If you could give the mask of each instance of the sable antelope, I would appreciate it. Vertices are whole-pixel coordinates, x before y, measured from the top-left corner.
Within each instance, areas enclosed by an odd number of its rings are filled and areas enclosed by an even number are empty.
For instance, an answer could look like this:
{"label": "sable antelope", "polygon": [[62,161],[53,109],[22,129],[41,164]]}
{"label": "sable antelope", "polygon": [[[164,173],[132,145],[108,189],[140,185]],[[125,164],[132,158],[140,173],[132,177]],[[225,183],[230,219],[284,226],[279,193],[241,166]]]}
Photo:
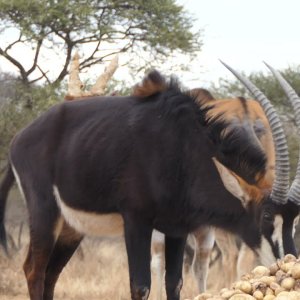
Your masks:
{"label": "sable antelope", "polygon": [[[294,218],[298,215],[298,205],[287,199],[288,183],[288,156],[285,140],[278,117],[265,97],[258,97],[270,122],[276,149],[276,178],[271,194],[267,193],[262,201],[255,203],[242,191],[231,189],[234,177],[230,176],[231,171],[247,182],[265,190],[270,189],[266,157],[257,140],[249,131],[247,126],[229,126],[221,117],[209,119],[210,108],[202,106],[193,95],[181,91],[177,82],[173,79],[168,82],[157,71],[149,73],[132,97],[95,97],[82,101],[65,102],[55,106],[24,129],[13,139],[10,150],[10,163],[1,188],[0,201],[15,179],[27,202],[30,225],[30,244],[24,268],[31,300],[53,299],[54,287],[61,271],[76,249],[85,234],[110,235],[124,230],[129,266],[131,297],[135,300],[147,299],[150,289],[150,247],[152,230],[157,229],[165,234],[166,279],[167,300],[178,300],[180,296],[183,253],[187,235],[201,226],[216,226],[236,233],[253,249],[257,251],[264,263],[268,264],[287,253],[296,254],[292,235]],[[5,237],[3,229],[1,240],[5,246]]]}
{"label": "sable antelope", "polygon": [[[236,126],[240,125],[248,128],[247,136],[256,138],[264,152],[267,161],[265,178],[269,186],[273,185],[275,160],[275,153],[271,130],[266,117],[259,117],[264,115],[258,103],[254,100],[246,100],[241,98],[231,99],[215,99],[207,90],[201,89],[194,89],[188,93],[194,96],[203,108],[208,106],[209,110],[208,119],[214,119],[220,117],[230,126]],[[211,253],[214,245],[215,239],[221,251],[222,255],[222,265],[227,271],[226,281],[223,283],[228,286],[235,280],[237,268],[236,265],[239,253],[236,244],[235,237],[230,233],[220,230],[215,231],[214,227],[201,227],[192,234],[190,246],[194,248],[194,258],[192,266],[193,271],[198,287],[199,292],[205,291]],[[161,299],[162,292],[162,276],[164,272],[164,264],[162,252],[164,249],[164,241],[162,238],[158,239],[154,238],[152,242],[154,255],[157,278],[157,299]],[[239,186],[234,187],[236,196],[241,197],[244,192],[247,197],[258,202],[260,202],[264,196],[264,191],[254,185],[250,185],[234,174],[232,174],[238,180]],[[241,252],[244,257],[245,252]],[[233,184],[237,185],[235,180]],[[241,265],[241,258],[240,261],[239,266]]]}
{"label": "sable antelope", "polygon": [[[228,270],[226,279],[227,284],[232,283],[236,275],[239,277],[250,269],[254,264],[256,260],[256,255],[246,244],[242,244],[239,252],[234,236],[226,231],[217,231],[216,241],[222,252],[222,265]],[[206,289],[206,281],[210,257],[214,242],[214,228],[199,228],[194,234],[194,244],[195,256],[193,262],[193,268],[195,276],[197,280],[199,291],[202,292]],[[159,286],[157,297],[157,299],[161,299],[161,288],[162,275],[164,271],[163,257],[160,252],[162,251],[164,242],[162,238],[154,242],[162,244],[156,246],[154,250],[156,257],[156,265],[158,276],[158,281],[157,286]],[[270,140],[267,142],[264,136],[266,132],[259,132],[263,128],[258,124],[253,124],[258,134],[258,139],[262,138],[261,143],[263,148],[268,151],[267,156],[271,167],[275,159],[271,150],[273,149],[273,145]],[[201,89],[192,92],[198,93],[198,100],[205,101],[215,100],[210,94],[209,92]],[[248,192],[252,190],[252,196],[255,197],[259,196],[260,191],[244,182],[240,182]],[[297,106],[293,104],[295,111],[300,111],[299,97]],[[287,89],[285,83],[284,85],[287,93],[291,94],[291,88]],[[231,112],[231,117],[240,118],[240,117]],[[298,216],[294,221],[294,227],[298,222]],[[225,100],[221,105],[228,106]],[[264,126],[264,131],[268,130],[267,126]],[[297,175],[300,179],[300,172],[299,170]],[[215,114],[212,109],[211,109],[211,115]],[[294,195],[294,202],[297,203],[296,198]],[[213,107],[213,102],[208,106]],[[297,97],[294,92],[294,99]],[[249,89],[253,92],[253,88]]]}
{"label": "sable antelope", "polygon": [[[114,73],[118,66],[118,57],[116,56],[106,68],[104,72],[97,80],[94,86],[88,91],[84,91],[84,85],[80,79],[79,75],[80,59],[78,51],[74,56],[71,62],[70,73],[68,87],[68,92],[65,98],[67,100],[77,100],[83,98],[87,99],[92,96],[96,96],[103,95],[106,87],[107,83]],[[193,270],[200,291],[204,291],[206,287],[206,281],[210,258],[214,242],[214,229],[208,227],[198,229],[189,240],[191,243],[190,247],[194,248]],[[227,268],[228,274],[226,284],[231,284],[235,278],[236,270],[235,266],[238,255],[238,250],[236,246],[234,237],[228,232],[217,230],[215,239],[222,253],[222,266]],[[156,263],[152,265],[156,268],[157,280],[157,299],[161,299],[162,293],[162,288],[164,269],[164,237],[155,231],[152,237],[152,255]],[[268,139],[260,141],[264,149],[272,149],[267,152],[268,164],[272,166],[275,164],[274,147],[271,138],[270,128],[265,124],[269,135]],[[191,92],[196,95],[197,101],[209,103],[208,106],[214,106],[211,100],[215,100],[209,92],[203,89],[195,89]],[[226,110],[228,106],[228,100],[221,102],[219,101],[218,106],[224,104]],[[211,115],[217,110],[216,114],[217,116],[219,108],[211,110]],[[244,261],[244,255],[240,255],[240,262]],[[243,250],[240,254],[244,254]],[[237,117],[241,118],[241,115]],[[268,169],[272,168],[269,166]]]}
{"label": "sable antelope", "polygon": [[[207,90],[201,89],[195,89],[189,92],[195,97],[202,107],[209,107],[209,113],[208,118],[212,119],[220,117],[227,122],[228,126],[236,126],[240,125],[248,128],[248,137],[253,137],[257,138],[263,150],[267,160],[266,169],[268,170],[265,176],[268,185],[272,186],[274,177],[275,154],[271,131],[267,119],[262,117],[258,118],[259,115],[263,115],[263,110],[257,111],[259,106],[255,100],[245,100],[240,98],[232,99],[215,99]],[[240,255],[236,243],[235,238],[232,234],[219,229],[215,232],[215,228],[209,227],[201,227],[194,232],[190,240],[192,241],[191,246],[194,248],[195,254],[192,267],[198,287],[200,293],[205,291],[211,253],[214,245],[215,240],[221,251],[222,255],[222,265],[227,271],[227,275],[223,283],[228,286],[235,280],[237,271],[242,271],[243,261],[246,255],[248,256],[250,251],[246,251],[247,247],[243,246]],[[246,197],[259,202],[264,198],[264,190],[253,185],[248,184],[234,173],[230,173],[238,182],[233,181],[236,196],[242,197],[243,192]],[[164,239],[154,239],[154,243],[159,244],[153,247],[155,256],[156,266],[158,292],[156,298],[161,300],[161,279],[164,272],[164,267],[163,256],[160,252],[164,249],[163,245]],[[238,259],[238,267],[235,267]]]}
{"label": "sable antelope", "polygon": [[[284,90],[295,112],[296,120],[297,127],[300,128],[300,99],[296,93],[293,89],[282,76],[280,73],[267,64],[265,63],[272,72],[279,82]],[[245,244],[242,244],[237,261],[237,277],[239,277],[246,272],[244,271],[250,268],[245,264],[248,263],[252,266],[256,259],[254,252]],[[294,180],[289,191],[288,196],[289,201],[299,205],[300,201],[300,161],[298,161],[298,165],[296,175]],[[234,74],[255,96],[259,97],[263,97],[261,93],[253,85],[253,84],[234,71],[229,67],[225,63],[225,66],[231,70]],[[208,268],[200,268],[198,272],[196,272],[196,277],[198,277],[198,282],[199,290],[201,291],[205,290],[205,279],[207,276],[207,272]],[[233,253],[231,253],[231,260],[237,252],[234,244],[227,241],[227,242],[221,244],[221,249],[233,245]],[[209,259],[209,255],[206,255],[206,261],[204,258],[204,265],[208,265]],[[299,217],[294,218],[294,228],[298,223]],[[201,246],[201,240],[203,237],[200,239],[195,241]],[[210,253],[209,249],[205,249],[208,254]],[[229,235],[225,235],[226,241]],[[289,227],[286,223],[284,227]],[[266,144],[262,145],[266,147]],[[197,260],[194,261],[197,263]]]}
{"label": "sable antelope", "polygon": [[[192,247],[194,252],[193,269],[200,292],[206,290],[206,280],[208,272],[210,257],[214,243],[214,236],[222,254],[222,266],[227,269],[227,285],[231,284],[235,278],[236,270],[235,266],[238,253],[234,237],[228,232],[217,230],[215,237],[214,229],[209,227],[198,229],[188,241],[192,244],[188,247]],[[100,75],[95,84],[89,91],[84,91],[84,85],[79,77],[80,59],[78,51],[71,60],[70,73],[68,87],[68,92],[65,98],[67,100],[77,100],[83,98],[87,99],[92,96],[96,96],[103,95],[106,87],[107,83],[114,73],[118,66],[118,57],[116,56],[105,69],[103,74]],[[162,234],[154,232],[152,239],[152,248],[151,253],[155,261],[152,265],[156,268],[158,293],[156,298],[161,300],[162,292],[162,288],[164,269],[164,239]],[[275,161],[274,150],[274,146],[272,145],[270,128],[265,124],[269,134],[269,139],[260,141],[264,149],[273,149],[266,153],[268,160],[268,165],[274,165]],[[209,102],[208,106],[214,106],[211,100],[215,100],[209,92],[203,89],[195,89],[191,92],[196,95],[198,102]],[[217,104],[224,104],[227,109],[228,104],[228,100]],[[241,261],[244,261],[244,255],[241,255]],[[215,111],[211,109],[211,116]]]}
{"label": "sable antelope", "polygon": [[[112,76],[118,66],[118,57],[116,56],[106,68],[104,72],[98,79],[93,87],[88,91],[84,91],[84,86],[79,76],[80,58],[77,52],[71,62],[70,73],[68,87],[68,92],[65,98],[67,100],[76,100],[83,98],[87,99],[92,96],[103,95],[108,81]],[[205,228],[201,228],[194,233],[190,240],[192,244],[190,245],[194,250],[193,269],[198,286],[200,291],[204,291],[206,287],[206,281],[210,258],[214,242],[214,229],[209,227]],[[216,241],[222,253],[222,265],[227,268],[228,273],[227,280],[227,285],[232,283],[236,273],[236,259],[238,256],[238,250],[236,247],[234,238],[231,234],[224,231],[217,230],[216,237]],[[155,262],[153,265],[156,269],[157,279],[157,299],[161,299],[162,293],[162,288],[164,269],[164,237],[155,231],[152,237],[152,256]],[[212,105],[211,100],[215,100],[209,92],[203,89],[195,89],[191,92],[197,95],[197,101],[206,102],[210,102],[210,106]],[[274,150],[267,153],[269,164],[273,165],[275,161],[274,154]],[[269,144],[272,142],[270,138],[266,141],[262,141],[264,149],[269,148],[273,150],[274,147]],[[271,136],[270,128],[267,128],[270,136]],[[224,103],[227,107],[228,105],[225,100]]]}

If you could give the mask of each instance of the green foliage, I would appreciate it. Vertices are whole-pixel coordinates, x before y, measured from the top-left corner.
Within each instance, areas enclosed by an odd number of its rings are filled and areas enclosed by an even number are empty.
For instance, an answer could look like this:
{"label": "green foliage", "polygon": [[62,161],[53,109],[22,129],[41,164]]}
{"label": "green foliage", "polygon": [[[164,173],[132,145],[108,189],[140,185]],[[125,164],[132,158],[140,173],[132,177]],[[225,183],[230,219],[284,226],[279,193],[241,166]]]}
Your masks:
{"label": "green foliage", "polygon": [[[193,20],[174,0],[134,0],[130,1],[118,0],[89,0],[85,1],[67,0],[0,0],[0,32],[10,27],[18,28],[20,32],[20,38],[6,47],[0,41],[0,54],[10,61],[19,69],[22,80],[26,83],[43,78],[56,83],[61,82],[67,74],[67,69],[74,49],[83,49],[84,58],[81,64],[80,69],[87,68],[96,63],[101,62],[108,56],[120,52],[127,52],[135,55],[138,59],[140,68],[149,64],[162,62],[174,52],[184,53],[190,55],[201,48],[200,32],[192,32]],[[54,66],[59,70],[58,75],[55,79],[48,78],[46,70],[41,71],[40,60],[40,53],[44,46],[51,49],[65,59],[62,66]],[[30,45],[35,52],[36,58],[29,70],[25,68],[22,61],[16,61],[12,55],[11,50],[18,47],[20,43]],[[41,75],[33,80],[33,72]],[[84,53],[87,43],[89,46],[88,54]]]}
{"label": "green foliage", "polygon": [[2,98],[0,104],[0,112],[1,116],[0,121],[0,168],[7,159],[7,153],[10,142],[15,134],[22,128],[29,124],[32,120],[42,113],[51,106],[61,101],[62,97],[59,91],[55,90],[50,86],[41,87],[37,86],[29,87],[24,85],[18,81],[14,81],[14,93],[4,99]]}
{"label": "green foliage", "polygon": [[[84,57],[80,60],[80,71],[102,62],[108,57],[120,52],[126,52],[134,58],[130,66],[142,71],[154,64],[159,64],[176,52],[187,55],[190,59],[195,51],[199,51],[201,46],[200,33],[192,31],[193,20],[175,0],[134,0],[130,1],[118,0],[89,0],[85,1],[69,0],[0,0],[0,55],[6,59],[16,67],[19,72],[19,80],[6,76],[3,85],[1,79],[3,75],[0,71],[0,88],[4,91],[0,97],[0,161],[6,158],[6,152],[10,141],[13,135],[37,116],[62,98],[59,87],[63,88],[64,79],[68,72],[69,63],[75,50],[79,50]],[[32,49],[34,57],[28,68],[28,57],[16,58],[13,53],[21,46],[25,46]],[[130,91],[125,84],[113,81],[108,88],[108,93],[128,94]],[[42,54],[61,58],[60,63],[53,63],[47,66],[43,65]],[[14,33],[17,29],[19,36],[13,40],[9,39],[12,28]],[[38,81],[43,82],[44,86],[35,85]],[[56,74],[53,79],[49,74]]]}

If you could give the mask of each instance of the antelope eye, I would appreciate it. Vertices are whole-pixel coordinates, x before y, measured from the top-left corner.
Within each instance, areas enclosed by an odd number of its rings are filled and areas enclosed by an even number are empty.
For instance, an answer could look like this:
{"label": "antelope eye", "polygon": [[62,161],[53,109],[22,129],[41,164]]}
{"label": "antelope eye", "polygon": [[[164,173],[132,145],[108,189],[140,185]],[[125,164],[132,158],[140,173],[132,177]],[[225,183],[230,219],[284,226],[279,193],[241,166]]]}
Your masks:
{"label": "antelope eye", "polygon": [[268,212],[264,212],[263,215],[263,220],[267,222],[273,222],[273,216]]}

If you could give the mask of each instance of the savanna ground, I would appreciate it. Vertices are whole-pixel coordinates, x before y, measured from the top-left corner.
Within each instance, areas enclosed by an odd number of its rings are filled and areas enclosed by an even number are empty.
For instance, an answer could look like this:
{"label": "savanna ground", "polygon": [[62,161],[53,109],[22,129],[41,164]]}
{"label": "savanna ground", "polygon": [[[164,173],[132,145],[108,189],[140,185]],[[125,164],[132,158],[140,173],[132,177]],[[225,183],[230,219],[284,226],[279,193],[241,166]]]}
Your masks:
{"label": "savanna ground", "polygon": [[[123,300],[130,299],[127,260],[125,248],[124,238],[103,239],[89,238],[85,238],[81,245],[81,251],[76,252],[62,273],[58,281],[55,292],[55,299],[62,300],[102,299]],[[28,245],[28,233],[26,209],[19,196],[18,191],[13,190],[8,203],[6,219],[7,230],[12,236],[16,245],[14,250],[11,246],[11,259],[6,258],[0,249],[0,300],[9,300],[13,299],[18,300],[28,299],[27,288],[25,278],[22,267],[26,254]],[[191,275],[187,275],[183,292],[183,298],[195,296],[197,292],[195,284]],[[155,300],[155,275],[153,275],[153,285],[150,299]],[[21,236],[19,234],[20,224],[24,224]]]}
{"label": "savanna ground", "polygon": [[[81,245],[81,250],[76,252],[62,273],[56,286],[55,295],[55,300],[80,300],[87,299],[92,300],[96,299],[107,300],[130,300],[127,260],[124,241],[123,238],[105,239],[85,238]],[[15,242],[15,249],[11,249],[11,259],[6,258],[0,249],[0,300],[21,300],[28,299],[27,288],[25,278],[22,267],[26,254],[28,245],[28,234],[26,209],[21,201],[17,191],[13,189],[8,203],[6,220],[7,230],[12,236]],[[226,274],[226,270],[223,270],[217,262],[210,271],[208,282],[208,290],[215,291],[222,287],[222,282]],[[184,273],[184,284],[181,295],[183,300],[187,298],[192,299],[198,294],[196,284],[191,273],[192,272]],[[156,300],[156,278],[154,273],[152,279],[152,285],[150,297],[151,300]],[[22,235],[19,234],[20,224],[24,223]]]}

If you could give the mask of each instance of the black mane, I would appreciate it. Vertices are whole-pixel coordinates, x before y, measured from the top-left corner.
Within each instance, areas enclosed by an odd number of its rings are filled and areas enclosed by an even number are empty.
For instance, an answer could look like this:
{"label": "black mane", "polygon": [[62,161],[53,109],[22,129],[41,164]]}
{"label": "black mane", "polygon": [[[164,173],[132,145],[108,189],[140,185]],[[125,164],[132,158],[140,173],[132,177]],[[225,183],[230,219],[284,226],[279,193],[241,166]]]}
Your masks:
{"label": "black mane", "polygon": [[[227,167],[238,174],[250,184],[254,184],[253,179],[266,168],[267,158],[265,152],[248,127],[233,123],[226,120],[220,115],[214,117],[208,118],[205,117],[204,125],[207,131],[209,137],[214,144],[218,146],[217,153],[220,161]],[[205,108],[202,111],[206,116],[211,107]]]}

